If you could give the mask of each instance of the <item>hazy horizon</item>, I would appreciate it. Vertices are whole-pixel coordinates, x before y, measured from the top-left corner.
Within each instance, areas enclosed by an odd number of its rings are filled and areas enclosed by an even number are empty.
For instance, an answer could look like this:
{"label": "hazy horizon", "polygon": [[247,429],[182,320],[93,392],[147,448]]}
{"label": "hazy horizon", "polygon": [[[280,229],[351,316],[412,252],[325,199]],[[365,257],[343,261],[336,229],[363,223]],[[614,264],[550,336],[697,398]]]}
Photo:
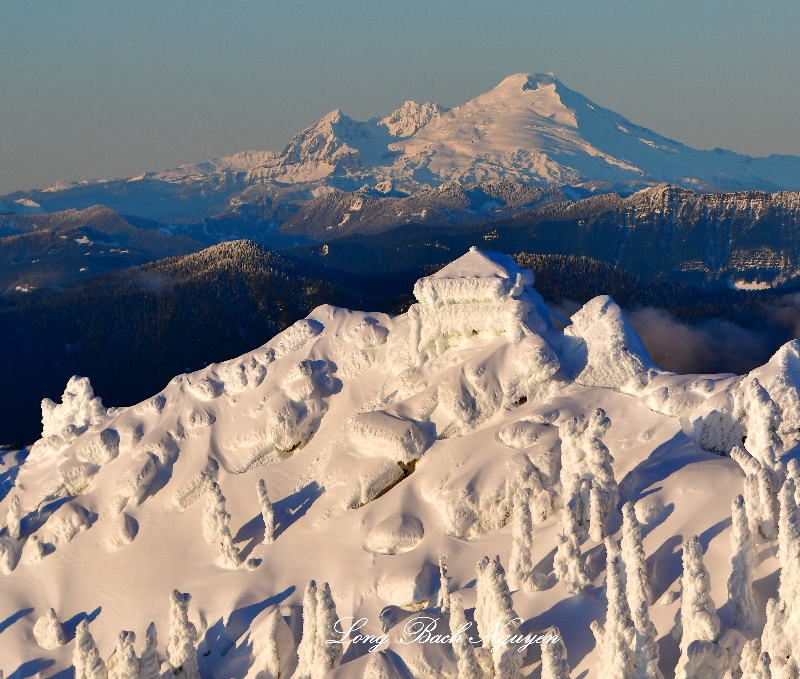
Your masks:
{"label": "hazy horizon", "polygon": [[124,177],[249,150],[281,150],[292,136],[337,107],[358,120],[388,114],[409,98],[454,107],[495,86],[514,72],[553,72],[565,85],[640,125],[699,149],[720,147],[755,156],[779,153],[800,155],[800,137],[794,112],[799,105],[794,38],[800,28],[800,7],[790,2],[772,3],[769,12],[754,12],[750,3],[713,1],[699,6],[685,1],[650,7],[620,0],[598,4],[580,0],[565,6],[547,2],[501,2],[485,6],[479,2],[399,3],[323,2],[210,4],[198,11],[188,2],[110,5],[88,0],[67,5],[0,3],[5,35],[0,53],[0,193],[46,187],[56,181]]}

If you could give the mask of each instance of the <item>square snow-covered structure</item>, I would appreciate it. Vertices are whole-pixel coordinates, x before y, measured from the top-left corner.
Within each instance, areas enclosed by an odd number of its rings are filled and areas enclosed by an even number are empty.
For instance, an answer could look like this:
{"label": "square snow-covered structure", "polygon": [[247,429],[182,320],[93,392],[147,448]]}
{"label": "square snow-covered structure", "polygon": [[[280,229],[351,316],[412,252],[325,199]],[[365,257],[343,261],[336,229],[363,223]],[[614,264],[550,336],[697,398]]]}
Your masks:
{"label": "square snow-covered structure", "polygon": [[512,342],[517,342],[533,331],[540,333],[552,329],[543,299],[533,288],[534,278],[532,271],[520,268],[512,258],[503,254],[482,252],[473,247],[464,255],[430,276],[419,279],[414,286],[414,294],[418,303],[411,306],[408,313],[411,325],[409,332],[409,353],[419,366],[429,358],[440,355],[451,346],[458,346],[470,337],[481,336],[489,338],[502,335]]}

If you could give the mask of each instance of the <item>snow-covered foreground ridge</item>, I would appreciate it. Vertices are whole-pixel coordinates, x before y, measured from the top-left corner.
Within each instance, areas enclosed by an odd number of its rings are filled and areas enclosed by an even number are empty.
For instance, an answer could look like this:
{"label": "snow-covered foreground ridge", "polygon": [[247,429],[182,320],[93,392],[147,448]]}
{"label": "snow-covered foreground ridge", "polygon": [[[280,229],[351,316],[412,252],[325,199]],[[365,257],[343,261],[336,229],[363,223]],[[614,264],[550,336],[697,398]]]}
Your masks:
{"label": "snow-covered foreground ridge", "polygon": [[[77,677],[203,677],[210,679],[337,677],[580,677],[769,677],[796,677],[800,648],[800,521],[798,515],[800,472],[792,456],[800,434],[800,342],[791,342],[751,375],[679,375],[659,370],[611,297],[600,296],[585,304],[562,332],[533,285],[533,276],[507,257],[473,250],[414,287],[418,303],[399,318],[324,306],[245,356],[174,378],[158,395],[129,408],[105,408],[85,378],[72,378],[60,404],[43,401],[43,434],[20,465],[9,452],[4,459],[2,514],[8,517],[0,541],[0,667],[9,677],[48,676],[75,664]],[[363,618],[356,633],[340,635]]]}

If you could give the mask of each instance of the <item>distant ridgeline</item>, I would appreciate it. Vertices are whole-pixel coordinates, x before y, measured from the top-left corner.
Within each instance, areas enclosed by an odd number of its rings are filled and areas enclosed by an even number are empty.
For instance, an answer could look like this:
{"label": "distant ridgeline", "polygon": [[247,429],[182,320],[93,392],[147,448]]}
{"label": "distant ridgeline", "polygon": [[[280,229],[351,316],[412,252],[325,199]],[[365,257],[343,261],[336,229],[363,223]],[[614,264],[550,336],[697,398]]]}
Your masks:
{"label": "distant ridgeline", "polygon": [[[0,296],[0,368],[16,388],[3,391],[0,424],[2,442],[29,442],[40,433],[39,404],[43,397],[56,397],[72,374],[89,376],[98,390],[114,403],[135,403],[165,385],[175,374],[199,368],[223,357],[235,356],[259,345],[323,303],[402,314],[413,301],[412,286],[422,273],[434,273],[442,260],[378,275],[340,270],[320,263],[278,254],[251,241],[234,241],[210,247],[200,252],[97,276],[79,285]],[[775,291],[705,290],[682,284],[648,281],[615,265],[584,257],[519,253],[516,257],[520,266],[534,270],[536,286],[546,300],[582,303],[605,291],[624,307],[649,306],[664,308],[687,320],[721,317],[759,328],[769,323],[760,310],[763,303],[779,294]],[[776,332],[776,343],[786,339]]]}

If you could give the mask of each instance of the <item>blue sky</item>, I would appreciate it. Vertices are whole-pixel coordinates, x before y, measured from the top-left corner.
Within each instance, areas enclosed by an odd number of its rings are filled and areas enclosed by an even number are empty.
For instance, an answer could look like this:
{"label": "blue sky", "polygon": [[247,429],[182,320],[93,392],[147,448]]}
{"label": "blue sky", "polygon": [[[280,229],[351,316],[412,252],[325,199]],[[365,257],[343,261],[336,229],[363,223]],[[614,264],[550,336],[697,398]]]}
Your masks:
{"label": "blue sky", "polygon": [[554,72],[567,86],[637,123],[697,148],[722,147],[749,154],[800,153],[800,2],[779,0],[757,3],[729,0],[651,2],[618,0],[504,1],[447,0],[236,2],[118,2],[112,1],[0,2],[0,192],[44,187],[58,180],[128,176],[251,149],[281,150],[295,133],[337,107],[358,120],[389,113],[409,98],[455,106],[493,87],[508,74],[523,71]]}

